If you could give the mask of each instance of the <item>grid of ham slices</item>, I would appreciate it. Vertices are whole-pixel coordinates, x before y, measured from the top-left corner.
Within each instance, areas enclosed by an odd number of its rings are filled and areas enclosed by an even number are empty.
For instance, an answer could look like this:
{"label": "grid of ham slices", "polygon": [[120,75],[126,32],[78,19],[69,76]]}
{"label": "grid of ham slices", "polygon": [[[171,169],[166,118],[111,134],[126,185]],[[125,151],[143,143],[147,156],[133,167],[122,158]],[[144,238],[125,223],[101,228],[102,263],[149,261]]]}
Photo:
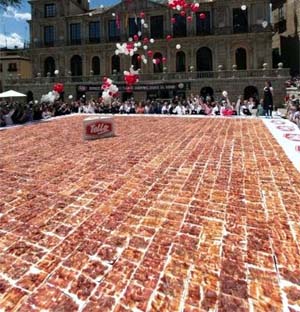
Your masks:
{"label": "grid of ham slices", "polygon": [[260,120],[153,118],[116,118],[117,137],[88,142],[82,140],[82,116],[77,116],[0,132],[0,310],[7,311],[180,311],[300,311],[300,176],[270,133]]}

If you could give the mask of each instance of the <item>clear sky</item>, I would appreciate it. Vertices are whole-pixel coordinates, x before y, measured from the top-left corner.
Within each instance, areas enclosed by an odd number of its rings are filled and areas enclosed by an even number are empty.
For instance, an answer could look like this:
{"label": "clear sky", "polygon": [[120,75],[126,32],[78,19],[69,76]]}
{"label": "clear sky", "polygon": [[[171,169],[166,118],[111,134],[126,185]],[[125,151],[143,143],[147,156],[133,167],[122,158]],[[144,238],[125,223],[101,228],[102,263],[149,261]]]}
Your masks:
{"label": "clear sky", "polygon": [[[0,12],[0,47],[8,47],[12,48],[16,46],[23,47],[24,41],[29,41],[29,28],[27,24],[26,20],[30,19],[31,14],[29,5],[27,0],[23,0],[21,7],[17,8],[8,7],[5,12]],[[93,8],[98,7],[101,5],[110,5],[115,4],[119,2],[118,0],[90,0],[90,7]]]}

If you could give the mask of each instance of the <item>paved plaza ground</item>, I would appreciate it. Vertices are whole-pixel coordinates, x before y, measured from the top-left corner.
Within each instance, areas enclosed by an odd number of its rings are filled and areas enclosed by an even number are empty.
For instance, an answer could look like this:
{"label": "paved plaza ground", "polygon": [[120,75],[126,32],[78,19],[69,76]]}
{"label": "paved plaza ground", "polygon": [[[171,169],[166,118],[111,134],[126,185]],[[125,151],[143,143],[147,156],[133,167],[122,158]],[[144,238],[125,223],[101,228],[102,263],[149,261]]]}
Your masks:
{"label": "paved plaza ground", "polygon": [[0,137],[0,311],[119,311],[185,311],[300,311],[300,175],[262,121],[258,119],[121,117],[116,117],[116,137],[94,141],[83,141],[82,136],[82,115],[1,131]]}

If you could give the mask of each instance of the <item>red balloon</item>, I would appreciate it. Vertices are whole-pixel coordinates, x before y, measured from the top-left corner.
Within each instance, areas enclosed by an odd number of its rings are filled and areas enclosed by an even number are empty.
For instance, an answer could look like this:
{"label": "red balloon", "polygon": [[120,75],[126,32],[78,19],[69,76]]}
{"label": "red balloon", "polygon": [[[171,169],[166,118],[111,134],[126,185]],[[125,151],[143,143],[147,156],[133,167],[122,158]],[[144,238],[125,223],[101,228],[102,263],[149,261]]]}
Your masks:
{"label": "red balloon", "polygon": [[171,35],[167,35],[166,40],[168,41],[172,40],[172,36]]}
{"label": "red balloon", "polygon": [[147,50],[147,54],[150,58],[153,54],[153,53],[150,49],[148,52]]}
{"label": "red balloon", "polygon": [[176,18],[172,17],[174,18],[171,18],[171,21],[174,25],[176,22]]}
{"label": "red balloon", "polygon": [[191,9],[193,12],[197,12],[199,8],[199,5],[198,5],[194,3],[192,4],[191,5]]}
{"label": "red balloon", "polygon": [[62,83],[58,83],[53,86],[53,91],[55,91],[59,93],[63,93],[64,91],[64,85]]}
{"label": "red balloon", "polygon": [[180,14],[183,18],[186,14],[185,11],[181,11]]}
{"label": "red balloon", "polygon": [[162,60],[163,63],[166,63],[167,62],[167,58],[165,57],[163,57]]}
{"label": "red balloon", "polygon": [[139,36],[138,35],[134,35],[133,37],[134,41],[138,41],[139,40]]}
{"label": "red balloon", "polygon": [[148,44],[149,42],[149,40],[146,36],[143,40],[144,45],[145,44]]}
{"label": "red balloon", "polygon": [[201,20],[207,19],[206,18],[206,14],[204,13],[200,13],[200,15],[199,16]]}
{"label": "red balloon", "polygon": [[141,12],[140,15],[141,18],[144,18],[145,17],[145,13],[143,12]]}
{"label": "red balloon", "polygon": [[188,16],[187,19],[188,22],[192,22],[192,16]]}
{"label": "red balloon", "polygon": [[140,60],[142,59],[140,55],[138,55],[137,58],[138,61],[142,61]]}

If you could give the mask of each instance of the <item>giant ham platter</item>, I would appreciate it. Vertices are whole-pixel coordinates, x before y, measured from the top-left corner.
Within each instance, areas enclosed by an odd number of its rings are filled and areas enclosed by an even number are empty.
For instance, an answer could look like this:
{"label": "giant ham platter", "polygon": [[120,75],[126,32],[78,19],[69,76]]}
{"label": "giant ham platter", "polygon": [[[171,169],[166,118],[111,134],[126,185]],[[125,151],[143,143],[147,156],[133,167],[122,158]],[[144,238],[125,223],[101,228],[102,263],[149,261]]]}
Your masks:
{"label": "giant ham platter", "polygon": [[300,175],[261,120],[252,119],[129,118],[115,117],[116,136],[102,140],[84,141],[82,137],[83,116],[77,116],[0,132],[0,311],[116,311],[185,311],[300,311]]}

